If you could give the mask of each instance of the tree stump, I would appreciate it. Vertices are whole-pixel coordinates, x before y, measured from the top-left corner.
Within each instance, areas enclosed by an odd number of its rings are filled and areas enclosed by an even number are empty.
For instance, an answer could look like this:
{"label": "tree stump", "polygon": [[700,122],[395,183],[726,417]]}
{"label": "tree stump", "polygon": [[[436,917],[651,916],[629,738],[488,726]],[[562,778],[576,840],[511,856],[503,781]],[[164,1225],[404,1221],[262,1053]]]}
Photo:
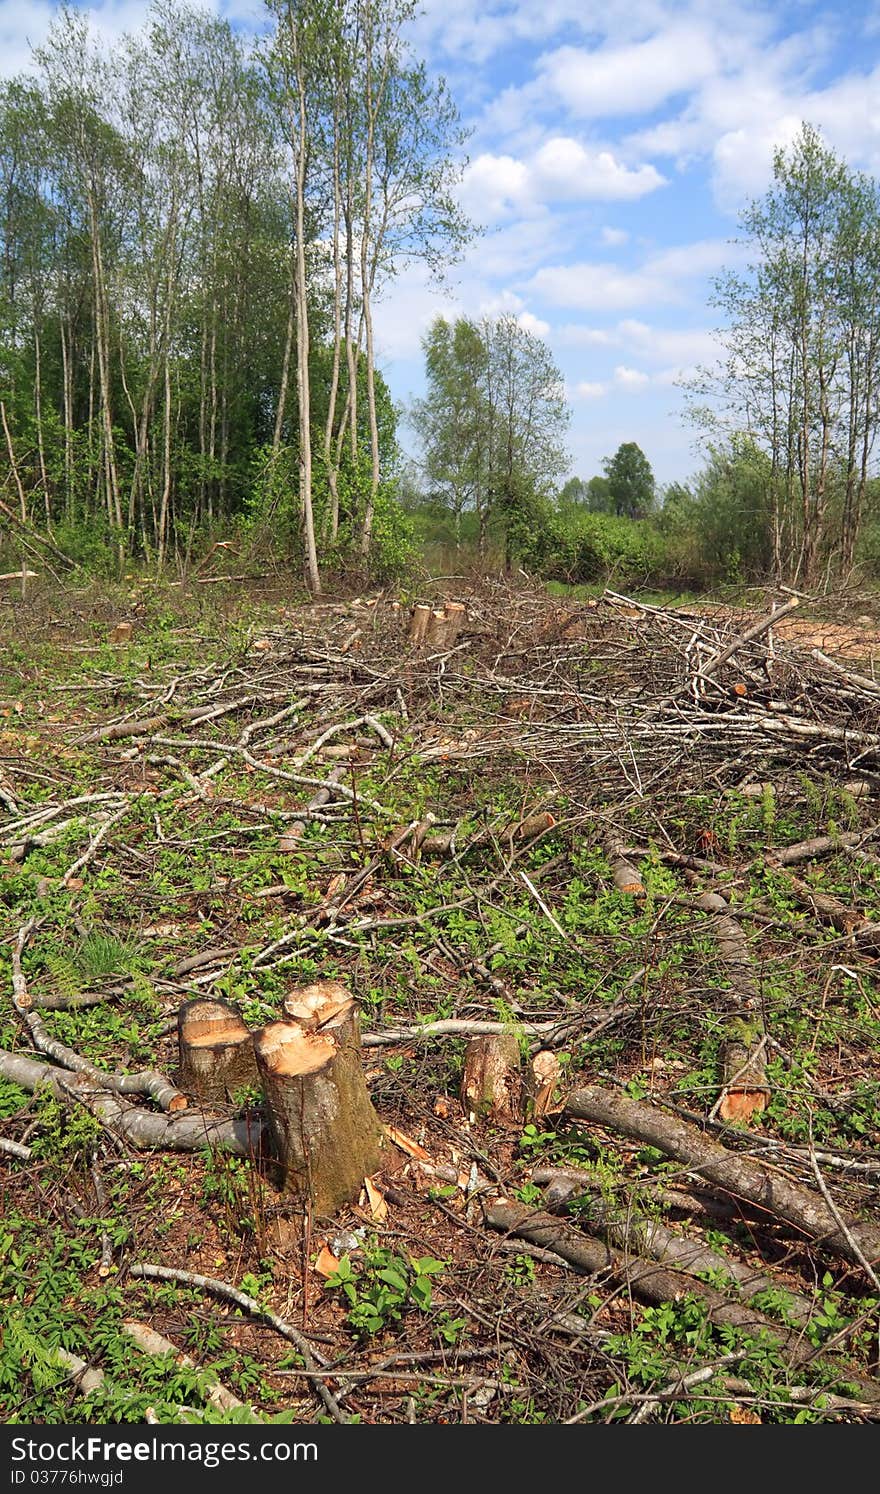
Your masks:
{"label": "tree stump", "polygon": [[446,649],[447,643],[447,617],[444,608],[439,608],[432,611],[428,619],[424,642],[430,647],[440,650]]}
{"label": "tree stump", "polygon": [[429,621],[432,615],[432,609],[424,604],[416,604],[413,609],[409,632],[409,642],[414,647],[420,647],[424,641]]}
{"label": "tree stump", "polygon": [[464,604],[455,602],[447,602],[445,606],[446,620],[445,641],[448,648],[453,647],[456,643],[462,627],[467,619],[467,610]]}
{"label": "tree stump", "polygon": [[426,604],[418,604],[413,608],[409,633],[409,642],[414,647],[427,646],[440,651],[446,651],[453,647],[467,618],[467,609],[463,603],[449,602],[434,610]]}
{"label": "tree stump", "polygon": [[357,1201],[366,1177],[376,1172],[382,1161],[384,1131],[369,1098],[360,1055],[360,1036],[357,1004],[345,987],[335,982],[323,982],[293,991],[285,1002],[286,1019],[270,1023],[254,1035],[256,1059],[265,1090],[273,1139],[284,1173],[285,1187],[308,1200],[314,1216],[330,1217],[345,1205]]}
{"label": "tree stump", "polygon": [[512,1034],[476,1037],[468,1044],[465,1054],[460,1096],[463,1109],[470,1121],[491,1119],[502,1124],[520,1124],[523,1112],[523,1089],[520,1072],[521,1060],[518,1039]]}
{"label": "tree stump", "polygon": [[553,1110],[557,1086],[561,1077],[561,1067],[555,1054],[547,1049],[542,1049],[533,1055],[527,1068],[525,1081],[526,1099],[526,1111],[530,1119],[536,1120],[545,1117]]}
{"label": "tree stump", "polygon": [[258,1076],[251,1035],[237,1007],[228,1002],[206,998],[197,998],[182,1004],[178,1016],[180,1088],[210,1105],[228,1103],[239,1089],[257,1082]]}
{"label": "tree stump", "polygon": [[753,1114],[767,1108],[771,1095],[771,1088],[768,1082],[762,1054],[763,1044],[755,1041],[745,1041],[737,1034],[724,1041],[721,1052],[722,1096],[719,1106],[719,1117],[725,1121],[747,1121]]}

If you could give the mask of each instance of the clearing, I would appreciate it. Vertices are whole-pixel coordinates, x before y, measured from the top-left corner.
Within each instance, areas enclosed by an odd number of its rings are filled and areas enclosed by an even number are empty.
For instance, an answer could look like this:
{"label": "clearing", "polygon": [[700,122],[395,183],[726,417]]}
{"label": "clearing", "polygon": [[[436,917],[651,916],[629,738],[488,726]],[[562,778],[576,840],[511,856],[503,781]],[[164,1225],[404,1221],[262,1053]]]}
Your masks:
{"label": "clearing", "polygon": [[[368,1423],[878,1420],[880,917],[880,688],[871,675],[877,628],[838,611],[766,625],[766,611],[644,606],[611,595],[581,603],[495,584],[449,592],[468,612],[452,646],[412,645],[408,601],[386,594],[316,605],[236,584],[50,593],[3,602],[0,680],[0,1174],[2,1178],[0,1415],[16,1422],[353,1420]],[[369,1097],[388,1132],[383,1163],[358,1201],[331,1220],[312,1218],[279,1186],[255,1084],[206,1109],[178,1095],[178,1008],[205,995],[236,1004],[251,1031],[278,1018],[293,987],[338,980],[358,1002]],[[505,1109],[472,1116],[459,1099],[466,1043],[495,1033],[514,1064]]]}

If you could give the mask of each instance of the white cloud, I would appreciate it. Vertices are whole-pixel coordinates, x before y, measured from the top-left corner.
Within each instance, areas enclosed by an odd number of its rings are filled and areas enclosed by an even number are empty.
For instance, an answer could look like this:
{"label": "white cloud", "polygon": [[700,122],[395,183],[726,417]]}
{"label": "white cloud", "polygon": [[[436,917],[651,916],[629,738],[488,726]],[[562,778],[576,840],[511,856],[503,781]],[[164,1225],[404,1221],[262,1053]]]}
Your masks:
{"label": "white cloud", "polygon": [[657,252],[647,257],[639,268],[630,269],[607,262],[585,262],[545,266],[536,271],[530,287],[552,304],[592,311],[613,311],[685,300],[688,281],[702,278],[726,264],[733,265],[743,254],[742,248],[719,239],[697,241]]}
{"label": "white cloud", "polygon": [[622,342],[637,352],[643,358],[662,363],[675,362],[680,366],[714,362],[719,354],[719,346],[711,328],[657,328],[636,320],[627,319],[619,323],[617,330]]}
{"label": "white cloud", "polygon": [[581,323],[566,323],[557,328],[554,341],[562,347],[620,348],[642,360],[657,364],[674,365],[676,370],[715,362],[720,350],[714,332],[708,327],[659,327],[627,317],[608,327],[595,327]]}
{"label": "white cloud", "polygon": [[[60,7],[46,0],[0,0],[0,76],[10,76],[33,67],[32,48],[40,46],[45,40],[51,23]],[[98,40],[115,41],[123,34],[136,30],[143,24],[149,8],[149,0],[103,0],[103,3],[78,7],[89,20]]]}
{"label": "white cloud", "polygon": [[558,136],[550,139],[535,153],[531,163],[531,171],[537,193],[546,201],[572,201],[589,199],[626,200],[641,197],[663,185],[665,180],[653,166],[646,164],[630,169],[607,150],[591,151],[569,136]]}
{"label": "white cloud", "polygon": [[660,278],[641,271],[629,271],[609,263],[581,262],[542,267],[529,282],[533,291],[551,304],[593,311],[620,310],[673,299],[675,294],[671,286]]}
{"label": "white cloud", "polygon": [[605,118],[617,115],[648,113],[672,96],[689,91],[716,71],[716,51],[708,34],[698,27],[671,27],[633,45],[603,47],[593,50],[571,46],[563,46],[539,59],[538,75],[546,95],[558,99],[575,118]]}
{"label": "white cloud", "polygon": [[585,400],[594,400],[600,398],[606,394],[606,385],[600,382],[582,381],[576,384],[572,392],[574,399]]}
{"label": "white cloud", "polygon": [[528,206],[530,191],[529,171],[525,164],[511,156],[483,153],[466,167],[459,189],[459,197],[464,208],[476,222],[490,223],[518,209],[522,210]]}
{"label": "white cloud", "polygon": [[614,377],[617,384],[629,389],[633,389],[642,387],[650,382],[648,375],[642,371],[623,365],[617,365],[614,370]]}
{"label": "white cloud", "polygon": [[603,244],[610,247],[616,247],[624,244],[629,240],[630,234],[625,230],[609,226],[604,226],[601,231],[600,238]]}
{"label": "white cloud", "polygon": [[550,324],[525,310],[517,318],[518,325],[525,331],[541,338],[546,338],[550,331]]}
{"label": "white cloud", "polygon": [[545,204],[597,200],[634,200],[654,191],[665,183],[665,179],[650,163],[628,167],[610,150],[589,148],[570,136],[552,136],[523,160],[509,154],[482,153],[466,167],[459,190],[461,204],[477,223],[491,223],[515,213],[530,215],[540,211]]}

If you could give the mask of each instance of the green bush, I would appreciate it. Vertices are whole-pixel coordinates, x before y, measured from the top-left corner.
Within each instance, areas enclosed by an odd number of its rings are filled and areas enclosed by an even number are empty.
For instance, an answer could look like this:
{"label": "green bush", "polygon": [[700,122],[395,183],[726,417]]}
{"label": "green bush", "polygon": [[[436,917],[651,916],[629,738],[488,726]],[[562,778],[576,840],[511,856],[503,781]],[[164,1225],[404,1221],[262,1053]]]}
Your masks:
{"label": "green bush", "polygon": [[524,556],[525,561],[546,578],[572,583],[598,582],[647,583],[660,584],[668,579],[671,568],[664,538],[652,521],[630,519],[570,508],[562,512],[549,512],[542,529],[534,534],[529,551]]}

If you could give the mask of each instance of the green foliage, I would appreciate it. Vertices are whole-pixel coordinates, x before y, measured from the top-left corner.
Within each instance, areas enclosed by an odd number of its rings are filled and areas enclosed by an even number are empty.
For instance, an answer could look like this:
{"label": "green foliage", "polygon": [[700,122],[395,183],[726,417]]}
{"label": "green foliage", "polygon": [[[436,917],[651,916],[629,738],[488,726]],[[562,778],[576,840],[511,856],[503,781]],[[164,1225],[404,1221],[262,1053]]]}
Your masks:
{"label": "green foliage", "polygon": [[523,557],[527,565],[549,578],[574,583],[599,582],[631,585],[663,584],[672,573],[663,536],[652,522],[571,508],[544,511],[543,523],[534,525],[529,536],[524,537]]}
{"label": "green foliage", "polygon": [[613,456],[605,461],[604,467],[607,484],[607,499],[610,505],[610,511],[619,517],[643,518],[651,512],[655,498],[655,481],[650,463],[641,448],[635,442],[622,443]]}
{"label": "green foliage", "polygon": [[[336,1271],[326,1280],[328,1290],[338,1289],[348,1304],[348,1321],[360,1336],[371,1336],[400,1322],[406,1311],[413,1307],[425,1313],[431,1308],[434,1279],[444,1272],[444,1263],[429,1256],[414,1258],[395,1255],[380,1246],[366,1252],[357,1269],[348,1253],[342,1257]],[[441,1319],[441,1334],[458,1333],[462,1323],[454,1324],[445,1314]]]}

